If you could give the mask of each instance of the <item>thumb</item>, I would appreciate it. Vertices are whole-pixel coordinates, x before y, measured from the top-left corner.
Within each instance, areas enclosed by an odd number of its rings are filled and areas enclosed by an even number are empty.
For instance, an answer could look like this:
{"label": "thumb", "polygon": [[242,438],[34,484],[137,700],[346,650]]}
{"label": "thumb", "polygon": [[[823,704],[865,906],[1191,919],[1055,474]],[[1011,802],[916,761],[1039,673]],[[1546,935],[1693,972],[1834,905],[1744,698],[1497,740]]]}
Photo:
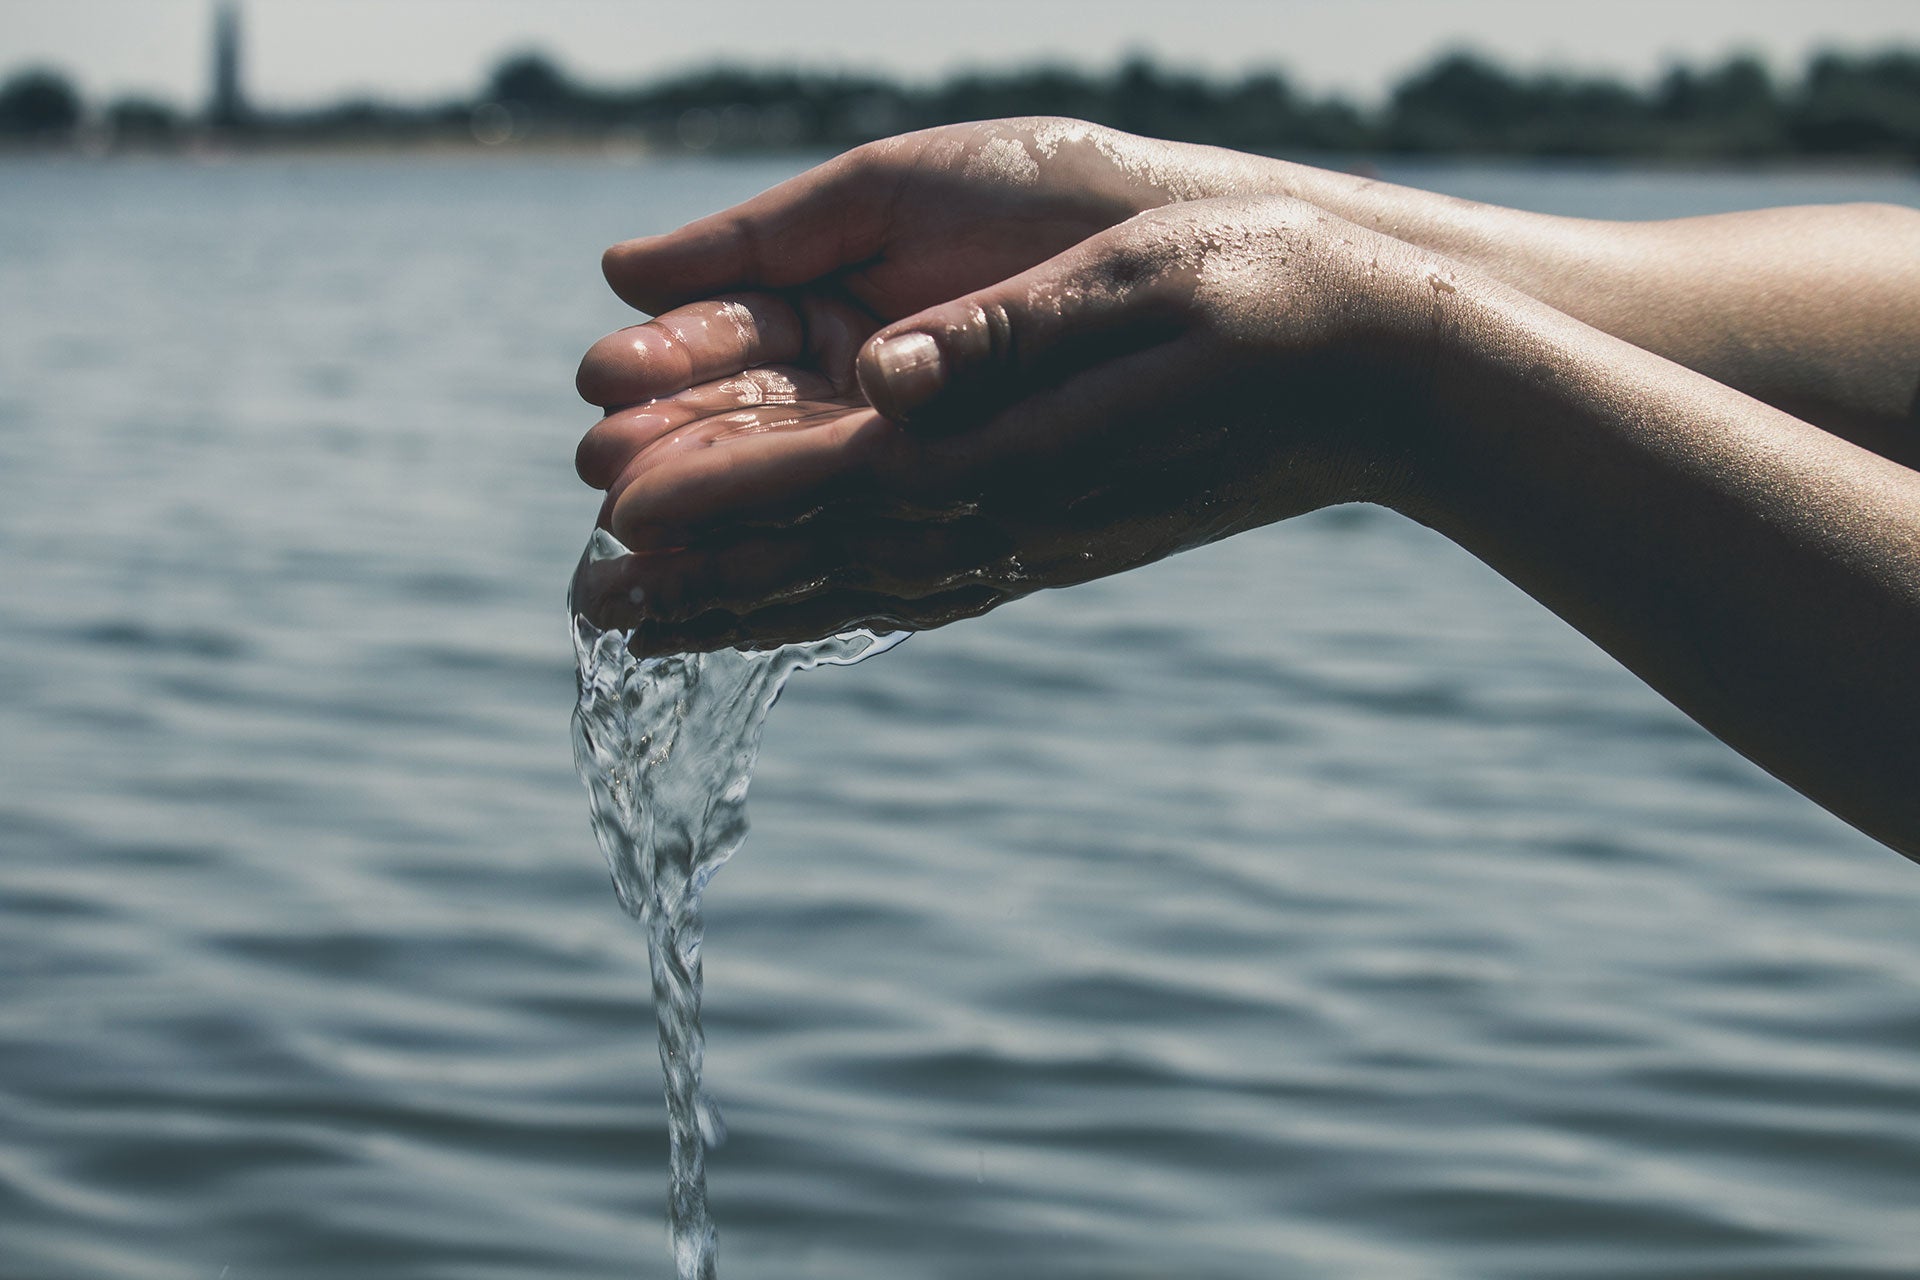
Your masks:
{"label": "thumb", "polygon": [[875,409],[890,420],[922,430],[953,429],[1094,364],[1137,350],[1163,335],[1172,319],[1160,273],[1144,264],[1117,230],[1103,233],[1017,276],[883,327],[864,344],[855,367],[861,389]]}
{"label": "thumb", "polygon": [[733,291],[800,286],[881,253],[888,233],[887,203],[875,196],[887,177],[875,161],[873,147],[862,147],[794,177],[733,208],[699,219],[669,233],[621,242],[604,251],[601,268],[614,292],[630,305],[654,315],[698,300]]}

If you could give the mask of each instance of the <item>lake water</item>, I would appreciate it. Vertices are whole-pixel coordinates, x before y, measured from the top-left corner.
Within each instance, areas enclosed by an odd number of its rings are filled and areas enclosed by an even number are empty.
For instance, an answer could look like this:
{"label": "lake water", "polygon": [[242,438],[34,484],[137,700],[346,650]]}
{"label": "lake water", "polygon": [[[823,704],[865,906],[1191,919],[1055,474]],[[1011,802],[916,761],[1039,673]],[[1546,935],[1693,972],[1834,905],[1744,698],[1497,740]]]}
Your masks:
{"label": "lake water", "polygon": [[[1915,1277],[1920,1266],[1920,872],[1745,764],[1491,572],[1428,532],[1373,509],[1339,509],[926,636],[858,668],[800,675],[770,722],[753,799],[754,835],[708,893],[706,1067],[733,1134],[708,1167],[724,1276],[907,1280],[990,1277],[1377,1280]],[[571,655],[561,600],[597,503],[571,476],[572,443],[592,418],[569,389],[577,354],[628,316],[597,279],[597,250],[757,191],[798,162],[263,161],[0,164],[0,1276],[154,1280],[664,1276],[665,1133],[643,935],[616,906],[570,762]],[[1899,177],[1400,167],[1385,176],[1551,211],[1630,217],[1856,197],[1920,204],[1920,183]]]}

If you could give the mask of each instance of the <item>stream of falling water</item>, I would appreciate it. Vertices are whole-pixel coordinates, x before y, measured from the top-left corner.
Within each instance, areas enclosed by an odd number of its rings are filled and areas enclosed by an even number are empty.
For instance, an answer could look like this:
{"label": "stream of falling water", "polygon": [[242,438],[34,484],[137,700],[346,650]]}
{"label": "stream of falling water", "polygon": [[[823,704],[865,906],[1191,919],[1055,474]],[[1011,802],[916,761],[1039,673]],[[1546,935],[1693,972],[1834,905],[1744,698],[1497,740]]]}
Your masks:
{"label": "stream of falling water", "polygon": [[[745,800],[767,715],[791,673],[823,664],[848,665],[887,648],[904,637],[860,631],[766,651],[738,650],[637,659],[628,652],[629,631],[604,631],[572,612],[579,695],[573,718],[574,760],[591,798],[591,819],[622,907],[646,926],[668,1118],[670,1153],[669,1227],[678,1280],[713,1280],[718,1241],[705,1196],[705,1151],[724,1140],[724,1124],[701,1082],[704,1041],[701,1026],[702,890],[747,835]],[[625,552],[609,535],[597,531],[581,564],[585,568]]]}

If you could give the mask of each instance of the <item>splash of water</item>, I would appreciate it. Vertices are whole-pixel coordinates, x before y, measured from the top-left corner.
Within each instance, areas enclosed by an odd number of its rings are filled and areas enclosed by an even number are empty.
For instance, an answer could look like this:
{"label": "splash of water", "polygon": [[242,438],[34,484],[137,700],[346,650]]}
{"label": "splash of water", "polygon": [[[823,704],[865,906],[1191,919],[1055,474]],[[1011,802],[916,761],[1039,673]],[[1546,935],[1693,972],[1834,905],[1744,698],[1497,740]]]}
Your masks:
{"label": "splash of water", "polygon": [[[591,818],[621,905],[647,928],[654,1003],[667,1102],[670,1155],[669,1227],[679,1280],[713,1280],[718,1241],[705,1196],[705,1152],[725,1139],[724,1123],[701,1083],[704,1042],[700,1021],[703,888],[746,837],[745,799],[767,714],[792,672],[824,664],[847,665],[890,647],[904,636],[860,631],[776,649],[636,658],[629,652],[630,631],[602,631],[575,611],[572,616],[579,694],[572,722],[575,763],[591,797]],[[604,531],[597,531],[582,561],[582,570],[627,552]]]}

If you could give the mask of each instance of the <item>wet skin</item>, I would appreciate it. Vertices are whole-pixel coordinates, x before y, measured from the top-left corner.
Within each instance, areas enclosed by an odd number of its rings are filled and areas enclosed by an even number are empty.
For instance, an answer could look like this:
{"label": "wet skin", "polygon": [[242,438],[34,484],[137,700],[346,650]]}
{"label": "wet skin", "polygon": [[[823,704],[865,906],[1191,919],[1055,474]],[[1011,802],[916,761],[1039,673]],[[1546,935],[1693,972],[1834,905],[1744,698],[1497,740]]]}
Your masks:
{"label": "wet skin", "polygon": [[777,287],[810,304],[843,299],[854,327],[898,318],[1004,279],[1142,211],[1198,198],[1283,196],[1304,200],[1348,221],[1442,255],[1600,329],[1877,449],[1920,462],[1912,329],[1920,302],[1920,219],[1908,208],[1868,205],[1783,208],[1632,224],[1560,217],[1492,206],[1266,157],[1137,137],[1079,121],[1035,118],[943,127],[862,146],[747,202],[668,234],[610,248],[603,264],[617,293],[651,314],[742,288]]}
{"label": "wet skin", "polygon": [[[1920,476],[1906,466],[1920,363],[1920,214],[1886,209],[1786,210],[1624,229],[1489,209],[1202,149],[1169,147],[1064,122],[1025,121],[936,131],[864,149],[683,231],[610,249],[605,266],[617,292],[660,318],[601,340],[581,364],[581,393],[610,411],[579,446],[581,476],[608,493],[601,520],[636,553],[596,568],[580,594],[600,622],[639,626],[639,645],[659,651],[803,638],[857,623],[933,627],[1034,590],[1084,581],[1336,501],[1375,501],[1435,526],[1554,609],[1739,750],[1903,852],[1920,849],[1920,677],[1907,657],[1920,630]],[[1777,259],[1707,282],[1690,266],[1704,240],[1747,238]],[[1402,233],[1391,237],[1309,202],[1252,188],[1320,185],[1327,204]],[[1828,431],[1742,392],[1812,408]],[[1785,362],[1753,359],[1772,345],[1796,353]]]}
{"label": "wet skin", "polygon": [[[649,627],[650,644],[663,648],[799,638],[856,618],[912,627],[934,626],[1029,592],[1114,573],[1232,533],[1342,500],[1388,501],[1425,376],[1412,354],[1429,319],[1433,276],[1452,267],[1409,246],[1358,230],[1298,201],[1194,201],[1143,214],[983,293],[920,315],[913,331],[931,337],[940,371],[886,374],[874,341],[859,363],[836,331],[823,352],[810,352],[794,305],[773,294],[744,295],[670,312],[651,334],[624,330],[594,349],[581,380],[612,403],[646,394],[660,362],[662,328],[685,350],[677,380],[748,361],[772,362],[609,414],[580,444],[581,474],[608,493],[602,521],[638,554],[600,589],[612,614]],[[995,335],[1018,331],[1017,353]]]}

